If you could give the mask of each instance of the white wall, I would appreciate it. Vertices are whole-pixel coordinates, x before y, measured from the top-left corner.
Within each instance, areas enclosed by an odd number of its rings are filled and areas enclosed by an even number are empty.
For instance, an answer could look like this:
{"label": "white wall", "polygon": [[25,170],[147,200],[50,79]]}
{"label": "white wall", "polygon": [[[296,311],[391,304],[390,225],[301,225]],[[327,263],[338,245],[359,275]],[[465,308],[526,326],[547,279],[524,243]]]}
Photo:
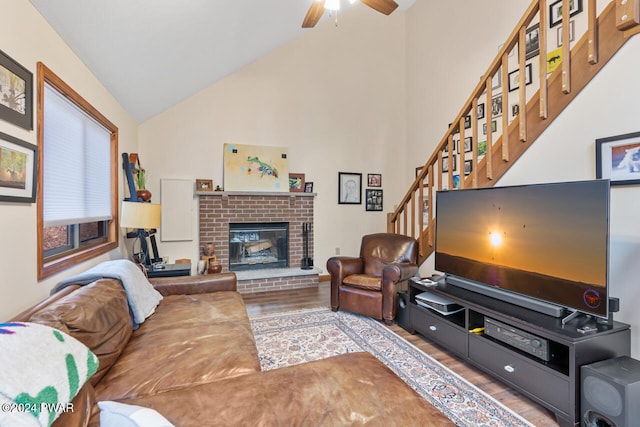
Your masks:
{"label": "white wall", "polygon": [[413,181],[415,168],[424,164],[444,135],[448,127],[460,110],[529,5],[530,0],[489,0],[480,2],[467,0],[453,0],[444,2],[418,1],[407,12],[407,143],[408,151],[407,178]]}
{"label": "white wall", "polygon": [[[41,61],[84,97],[119,128],[120,151],[133,150],[137,145],[137,127],[135,123],[53,30],[28,1],[0,0],[0,30],[1,50],[34,74],[34,131],[28,131],[0,120],[0,131],[33,144],[37,144],[35,111],[36,105],[36,63]],[[52,286],[64,277],[75,274],[100,261],[121,256],[121,251],[117,250],[40,282],[36,280],[37,260],[36,241],[37,237],[36,204],[28,204],[0,202],[0,270],[2,277],[0,281],[0,319],[6,319],[18,313],[48,295]]]}
{"label": "white wall", "polygon": [[[339,247],[342,254],[358,255],[361,235],[386,230],[386,214],[406,189],[403,181],[405,158],[405,66],[404,13],[399,12],[387,17],[360,5],[340,15],[338,28],[331,21],[318,26],[297,39],[141,125],[139,134],[141,163],[150,172],[153,200],[159,200],[159,180],[163,178],[214,179],[214,185],[223,185],[223,143],[231,143],[288,147],[290,172],[305,173],[307,181],[313,181],[317,193],[315,215],[315,265],[324,269],[327,260]],[[365,212],[365,205],[338,205],[338,171],[362,173],[365,181],[367,173],[381,173],[385,200],[385,212]],[[172,259],[186,257],[198,259],[198,238],[190,242],[159,242],[160,253]]]}
{"label": "white wall", "polygon": [[[528,6],[526,1],[503,2],[499,0],[481,3],[459,0],[434,5],[429,2],[416,2],[407,15],[407,127],[408,153],[420,153],[424,161],[444,134],[447,125],[457,114],[498,50]],[[590,179],[595,178],[595,139],[639,131],[637,116],[640,109],[640,84],[635,76],[640,66],[640,37],[635,36],[617,55],[519,160],[517,165],[500,180],[498,185],[508,185]],[[640,274],[640,227],[637,213],[640,206],[640,186],[613,186],[611,198],[610,294],[621,300],[621,311],[614,316],[616,320],[632,324],[632,357],[640,358],[640,315],[634,304],[640,296],[640,289],[636,279]],[[475,26],[474,22],[488,22],[497,31],[476,31],[470,37],[468,28]],[[421,273],[427,275],[433,271],[433,256],[421,267]],[[433,20],[433,16],[456,16],[453,20]],[[407,168],[411,168],[413,159],[409,155]],[[602,9],[607,2],[599,2],[598,9]],[[499,10],[502,18],[495,16]]]}

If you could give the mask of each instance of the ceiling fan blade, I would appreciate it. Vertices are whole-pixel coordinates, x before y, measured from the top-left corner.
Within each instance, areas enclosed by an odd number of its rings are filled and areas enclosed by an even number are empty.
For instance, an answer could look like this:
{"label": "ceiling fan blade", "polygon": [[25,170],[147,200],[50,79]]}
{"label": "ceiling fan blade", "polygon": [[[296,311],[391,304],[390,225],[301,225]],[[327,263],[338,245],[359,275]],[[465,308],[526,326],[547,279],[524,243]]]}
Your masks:
{"label": "ceiling fan blade", "polygon": [[386,15],[390,15],[399,5],[393,0],[361,0],[361,2],[379,12]]}
{"label": "ceiling fan blade", "polygon": [[324,8],[325,0],[314,0],[310,7],[306,15],[302,24],[302,28],[311,28],[315,26],[322,16],[324,12]]}

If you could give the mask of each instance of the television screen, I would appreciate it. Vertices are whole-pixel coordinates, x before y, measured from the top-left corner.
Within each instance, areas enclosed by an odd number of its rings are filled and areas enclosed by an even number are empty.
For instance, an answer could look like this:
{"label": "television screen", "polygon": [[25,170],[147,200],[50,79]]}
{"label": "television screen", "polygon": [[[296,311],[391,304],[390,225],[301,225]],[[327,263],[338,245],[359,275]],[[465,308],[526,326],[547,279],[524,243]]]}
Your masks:
{"label": "television screen", "polygon": [[609,180],[595,180],[575,182],[447,191],[438,191],[436,202],[436,228],[435,269],[444,273],[473,281],[483,285],[498,288],[601,317],[607,317],[608,250],[609,228]]}

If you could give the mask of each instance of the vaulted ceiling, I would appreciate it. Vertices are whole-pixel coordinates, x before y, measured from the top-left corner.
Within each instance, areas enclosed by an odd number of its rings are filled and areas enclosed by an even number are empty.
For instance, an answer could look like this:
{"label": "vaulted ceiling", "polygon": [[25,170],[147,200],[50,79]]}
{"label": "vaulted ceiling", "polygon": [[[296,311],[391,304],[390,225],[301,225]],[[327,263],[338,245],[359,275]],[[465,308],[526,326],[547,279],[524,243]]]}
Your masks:
{"label": "vaulted ceiling", "polygon": [[[301,23],[312,0],[120,0],[97,1],[76,0],[29,0],[79,57],[137,122],[141,123],[279,47],[313,29],[301,29]],[[396,0],[401,9],[408,9],[416,0]],[[365,7],[362,3],[350,7]]]}

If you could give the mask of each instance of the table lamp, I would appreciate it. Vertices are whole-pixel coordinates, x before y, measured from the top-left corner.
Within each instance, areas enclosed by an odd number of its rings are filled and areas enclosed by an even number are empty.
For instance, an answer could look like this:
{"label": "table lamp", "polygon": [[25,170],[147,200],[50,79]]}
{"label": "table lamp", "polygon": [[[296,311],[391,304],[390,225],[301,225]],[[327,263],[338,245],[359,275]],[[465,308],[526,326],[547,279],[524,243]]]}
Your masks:
{"label": "table lamp", "polygon": [[[146,238],[155,231],[155,229],[160,227],[161,211],[161,205],[144,202],[131,202],[123,201],[121,210],[120,223],[120,228],[133,228],[137,230],[126,234],[128,238],[135,238],[132,247],[132,256],[135,262],[147,265],[151,264]],[[139,242],[140,249],[137,253],[135,249],[136,242]],[[154,230],[150,234],[149,230]]]}

